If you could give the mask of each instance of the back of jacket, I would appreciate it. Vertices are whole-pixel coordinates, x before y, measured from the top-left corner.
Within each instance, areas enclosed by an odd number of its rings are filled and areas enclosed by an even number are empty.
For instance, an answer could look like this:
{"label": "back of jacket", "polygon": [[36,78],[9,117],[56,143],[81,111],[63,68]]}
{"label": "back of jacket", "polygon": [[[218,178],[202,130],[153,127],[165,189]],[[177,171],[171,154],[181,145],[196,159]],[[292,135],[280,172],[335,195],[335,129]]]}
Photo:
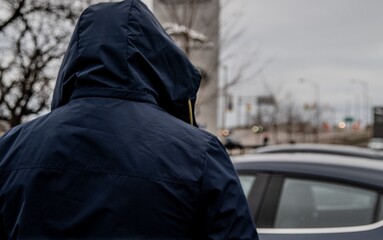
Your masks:
{"label": "back of jacket", "polygon": [[38,239],[67,238],[132,239],[256,239],[256,232],[239,182],[234,169],[223,147],[216,138],[196,127],[193,110],[200,77],[198,72],[163,30],[147,8],[140,1],[129,0],[118,3],[105,3],[92,6],[85,11],[79,20],[59,73],[50,113],[12,129],[0,139],[0,239]]}

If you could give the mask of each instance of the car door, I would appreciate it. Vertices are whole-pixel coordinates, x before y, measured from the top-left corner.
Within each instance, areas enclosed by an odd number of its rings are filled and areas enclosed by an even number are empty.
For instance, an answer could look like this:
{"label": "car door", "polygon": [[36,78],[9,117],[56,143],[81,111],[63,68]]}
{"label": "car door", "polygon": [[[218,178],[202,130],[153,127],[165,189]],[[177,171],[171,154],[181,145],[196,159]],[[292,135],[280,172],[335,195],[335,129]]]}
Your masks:
{"label": "car door", "polygon": [[274,174],[262,174],[248,172],[239,172],[241,182],[245,175],[249,180],[253,174],[255,179],[251,187],[247,186],[247,194],[250,208],[253,214],[261,240],[308,239],[312,240],[321,239],[331,240],[354,239],[381,239],[383,222],[382,194],[376,189],[372,189],[357,185],[325,179],[313,178],[309,176],[305,176]]}

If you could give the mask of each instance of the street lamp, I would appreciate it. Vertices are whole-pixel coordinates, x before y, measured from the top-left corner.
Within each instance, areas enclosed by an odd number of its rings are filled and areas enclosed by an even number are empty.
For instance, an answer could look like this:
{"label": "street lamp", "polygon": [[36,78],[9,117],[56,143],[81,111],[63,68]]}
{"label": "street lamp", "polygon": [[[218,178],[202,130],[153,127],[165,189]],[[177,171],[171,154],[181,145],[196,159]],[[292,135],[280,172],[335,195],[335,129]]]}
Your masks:
{"label": "street lamp", "polygon": [[315,138],[315,142],[318,142],[319,140],[319,136],[320,120],[320,89],[319,84],[311,80],[303,78],[301,78],[300,77],[299,82],[303,83],[307,83],[313,86],[315,92],[316,106],[316,124],[315,129],[316,133]]}
{"label": "street lamp", "polygon": [[368,89],[368,83],[365,81],[357,79],[350,79],[350,82],[354,84],[360,84],[362,86],[364,99],[364,105],[365,111],[364,109],[366,125],[367,126],[369,122],[369,112]]}

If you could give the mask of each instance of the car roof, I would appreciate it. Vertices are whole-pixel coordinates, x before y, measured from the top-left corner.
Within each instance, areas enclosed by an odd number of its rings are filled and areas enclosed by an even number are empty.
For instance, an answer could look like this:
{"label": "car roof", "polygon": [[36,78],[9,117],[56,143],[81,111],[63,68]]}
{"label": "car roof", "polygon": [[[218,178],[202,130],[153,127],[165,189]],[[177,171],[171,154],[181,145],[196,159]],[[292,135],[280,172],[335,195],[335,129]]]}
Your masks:
{"label": "car roof", "polygon": [[358,157],[340,156],[342,155],[302,153],[295,153],[256,154],[251,154],[239,156],[233,156],[232,160],[235,166],[238,171],[245,171],[250,170],[258,172],[294,175],[295,176],[308,176],[329,179],[335,179],[346,182],[352,182],[357,184],[366,185],[383,190],[383,161],[379,161],[366,158]]}
{"label": "car roof", "polygon": [[297,152],[320,153],[325,153],[337,155],[341,155],[353,157],[361,157],[374,159],[383,160],[383,152],[361,147],[345,145],[328,144],[308,143],[300,143],[296,144],[286,144],[272,145],[256,148],[253,153],[284,153],[282,152],[288,153]]}

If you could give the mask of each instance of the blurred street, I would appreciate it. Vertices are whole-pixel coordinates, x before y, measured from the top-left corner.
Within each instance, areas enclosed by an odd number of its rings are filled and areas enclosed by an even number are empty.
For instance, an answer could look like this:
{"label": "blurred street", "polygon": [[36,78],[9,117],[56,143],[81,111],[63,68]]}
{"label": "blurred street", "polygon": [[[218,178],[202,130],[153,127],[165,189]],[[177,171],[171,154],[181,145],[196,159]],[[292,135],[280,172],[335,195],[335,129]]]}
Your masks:
{"label": "blurred street", "polygon": [[[275,132],[254,133],[248,128],[239,128],[231,131],[230,136],[222,138],[223,143],[228,139],[239,144],[243,146],[245,150],[240,153],[244,153],[248,150],[256,148],[260,146],[290,143],[317,143],[332,144],[349,145],[363,147],[367,147],[368,142],[372,135],[372,131],[370,129],[356,130],[347,129],[340,131],[333,131],[323,132],[318,135],[311,133],[290,133],[286,131],[282,130]],[[234,154],[239,153],[238,151],[233,151]],[[266,139],[267,143],[264,143]]]}

